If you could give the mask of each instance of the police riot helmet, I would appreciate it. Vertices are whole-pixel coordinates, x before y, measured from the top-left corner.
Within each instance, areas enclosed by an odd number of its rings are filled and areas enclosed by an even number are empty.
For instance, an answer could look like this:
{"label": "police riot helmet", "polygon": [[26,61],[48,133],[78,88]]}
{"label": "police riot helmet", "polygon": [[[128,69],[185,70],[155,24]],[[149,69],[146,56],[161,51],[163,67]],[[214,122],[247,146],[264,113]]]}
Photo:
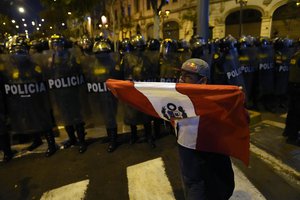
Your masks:
{"label": "police riot helmet", "polygon": [[166,39],[164,39],[161,44],[160,49],[160,53],[162,53],[164,55],[177,52],[178,48],[178,46],[176,40],[175,40],[168,38]]}
{"label": "police riot helmet", "polygon": [[189,43],[184,39],[180,39],[178,42],[178,51],[181,52],[187,52],[189,49]]}
{"label": "police riot helmet", "polygon": [[107,53],[111,52],[111,45],[106,41],[98,41],[94,43],[93,49],[93,53],[97,54],[102,53]]}
{"label": "police riot helmet", "polygon": [[160,43],[158,39],[150,39],[147,44],[147,48],[152,51],[158,51],[160,47]]}
{"label": "police riot helmet", "polygon": [[192,51],[196,49],[201,48],[207,44],[204,38],[199,36],[200,35],[194,35],[190,40],[190,47]]}
{"label": "police riot helmet", "polygon": [[140,34],[138,34],[136,35],[131,38],[131,42],[135,50],[145,50],[146,44],[144,37]]}
{"label": "police riot helmet", "polygon": [[239,38],[238,45],[239,49],[243,49],[248,48],[253,46],[254,42],[254,41],[253,37],[249,36],[241,36],[243,37]]}
{"label": "police riot helmet", "polygon": [[59,34],[54,34],[53,36],[52,34],[50,41],[50,45],[48,45],[52,48],[55,46],[64,47],[65,43],[65,40],[63,36]]}
{"label": "police riot helmet", "polygon": [[284,47],[287,48],[289,48],[293,46],[293,40],[287,37],[283,38],[282,37],[282,42]]}
{"label": "police riot helmet", "polygon": [[81,49],[85,52],[91,52],[93,47],[93,43],[92,43],[91,39],[86,36],[83,36],[79,42],[79,45]]}
{"label": "police riot helmet", "polygon": [[232,36],[230,35],[224,38],[220,39],[219,44],[219,48],[221,52],[225,52],[231,50],[229,49],[233,49],[236,48],[237,42],[237,40]]}
{"label": "police riot helmet", "polygon": [[133,50],[133,46],[129,38],[126,38],[122,40],[120,47],[121,52],[131,52]]}
{"label": "police riot helmet", "polygon": [[270,39],[268,37],[264,37],[262,36],[258,38],[256,44],[257,42],[257,46],[259,46],[263,48],[266,48],[270,46],[271,44]]}
{"label": "police riot helmet", "polygon": [[31,42],[30,40],[29,46],[29,48],[30,46],[29,51],[34,53],[35,52],[42,52],[43,50],[41,44],[38,40],[32,40]]}
{"label": "police riot helmet", "polygon": [[28,53],[28,46],[24,43],[13,43],[11,46],[10,50],[8,51],[12,54],[21,55],[27,55]]}

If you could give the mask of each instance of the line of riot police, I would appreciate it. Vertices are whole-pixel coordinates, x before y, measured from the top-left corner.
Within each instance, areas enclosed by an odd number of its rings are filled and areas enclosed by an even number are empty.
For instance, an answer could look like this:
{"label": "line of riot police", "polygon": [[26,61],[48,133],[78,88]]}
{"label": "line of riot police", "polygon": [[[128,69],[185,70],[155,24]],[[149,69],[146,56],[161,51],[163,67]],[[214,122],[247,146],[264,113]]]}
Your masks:
{"label": "line of riot police", "polygon": [[[289,63],[294,50],[292,40],[285,38],[276,38],[273,42],[273,46],[269,39],[263,37],[256,39],[250,36],[240,38],[239,42],[231,36],[208,42],[196,35],[192,37],[189,43],[184,40],[165,39],[161,41],[152,38],[147,43],[142,35],[138,34],[130,39],[126,38],[119,43],[119,52],[113,51],[111,42],[104,37],[96,38],[94,42],[87,37],[82,37],[73,48],[62,35],[53,35],[47,44],[43,41],[32,41],[28,47],[21,39],[12,43],[8,53],[0,56],[1,84],[1,138],[4,154],[4,160],[10,160],[13,155],[10,149],[8,134],[34,134],[34,142],[27,150],[32,150],[42,144],[41,134],[45,135],[48,145],[46,156],[52,156],[57,149],[53,132],[55,126],[63,125],[70,139],[63,143],[63,148],[68,148],[76,144],[80,153],[86,152],[87,146],[85,139],[86,132],[85,127],[106,126],[109,144],[106,151],[113,152],[117,147],[117,128],[119,123],[129,125],[131,129],[130,144],[137,142],[148,142],[151,148],[155,147],[154,139],[159,137],[161,125],[166,123],[158,119],[154,119],[126,105],[118,106],[120,103],[106,87],[105,81],[110,78],[134,81],[161,82],[178,82],[182,63],[189,58],[200,58],[206,61],[211,66],[211,76],[208,81],[212,84],[228,84],[240,86],[244,89],[247,99],[247,108],[257,108],[260,103],[264,105],[266,109],[273,112],[281,106],[285,109],[289,70]],[[137,137],[137,126],[140,124],[144,126],[144,133],[142,137]],[[167,124],[168,128],[172,131],[171,126]]]}

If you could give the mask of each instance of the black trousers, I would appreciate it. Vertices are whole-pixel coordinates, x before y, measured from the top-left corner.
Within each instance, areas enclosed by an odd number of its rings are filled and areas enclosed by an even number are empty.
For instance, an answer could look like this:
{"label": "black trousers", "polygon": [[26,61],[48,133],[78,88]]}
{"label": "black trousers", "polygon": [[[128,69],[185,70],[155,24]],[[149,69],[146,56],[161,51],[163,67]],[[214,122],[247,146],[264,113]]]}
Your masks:
{"label": "black trousers", "polygon": [[186,200],[226,200],[230,198],[233,192],[234,188],[234,175],[231,163],[229,156],[227,156],[215,153],[206,152],[202,152],[191,149],[186,148],[178,144],[180,163],[182,178],[185,194]]}

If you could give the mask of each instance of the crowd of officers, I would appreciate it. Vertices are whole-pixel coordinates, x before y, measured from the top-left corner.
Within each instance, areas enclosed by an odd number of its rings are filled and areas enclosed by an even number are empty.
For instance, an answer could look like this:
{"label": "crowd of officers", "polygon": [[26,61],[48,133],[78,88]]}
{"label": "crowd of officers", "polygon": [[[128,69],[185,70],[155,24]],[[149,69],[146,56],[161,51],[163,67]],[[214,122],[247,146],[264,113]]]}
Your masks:
{"label": "crowd of officers", "polygon": [[[272,40],[265,37],[255,38],[251,36],[244,36],[237,40],[231,36],[207,42],[196,34],[189,41],[168,39],[161,40],[151,39],[146,42],[143,36],[139,34],[132,37],[124,39],[114,46],[109,39],[101,37],[92,40],[85,36],[73,44],[60,35],[55,34],[48,40],[33,40],[28,44],[23,37],[16,37],[8,49],[2,49],[0,60],[1,91],[0,96],[0,141],[4,156],[3,160],[8,161],[14,156],[10,146],[10,134],[34,134],[33,143],[28,148],[29,152],[42,144],[42,133],[47,140],[48,148],[45,154],[48,158],[58,150],[53,131],[55,126],[63,125],[65,129],[69,139],[62,144],[63,148],[68,148],[74,145],[78,146],[79,153],[86,152],[87,146],[85,139],[86,133],[85,127],[90,125],[97,126],[105,125],[109,143],[107,151],[112,153],[117,147],[117,123],[124,123],[130,127],[130,144],[137,142],[147,142],[153,149],[155,145],[154,139],[159,137],[161,125],[166,123],[161,120],[152,118],[127,105],[122,105],[120,110],[120,103],[106,87],[105,82],[109,78],[136,81],[159,82],[178,82],[182,63],[190,58],[201,58],[210,65],[211,75],[208,80],[210,84],[227,84],[241,86],[246,94],[246,107],[250,109],[265,109],[271,112],[279,112],[288,110],[287,125],[283,135],[288,137],[288,141],[298,143],[300,138],[299,117],[300,87],[300,41],[294,41],[288,38],[276,38]],[[137,132],[137,125],[144,125],[144,135],[138,139]],[[119,46],[118,50],[113,48]]]}

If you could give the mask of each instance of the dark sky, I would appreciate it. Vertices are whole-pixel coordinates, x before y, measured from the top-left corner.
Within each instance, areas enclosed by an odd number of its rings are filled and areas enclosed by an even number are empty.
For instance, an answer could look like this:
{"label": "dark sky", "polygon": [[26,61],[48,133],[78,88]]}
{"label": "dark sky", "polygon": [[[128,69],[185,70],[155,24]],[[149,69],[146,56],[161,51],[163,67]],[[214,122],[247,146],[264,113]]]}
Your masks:
{"label": "dark sky", "polygon": [[[5,1],[9,1],[10,7],[10,14],[12,19],[16,20],[16,24],[17,24],[20,26],[21,30],[25,30],[25,29],[29,30],[30,33],[34,27],[31,25],[32,21],[34,21],[38,24],[39,23],[41,23],[39,16],[39,12],[41,11],[42,7],[39,1],[40,0],[7,0]],[[25,13],[19,13],[18,10],[19,7],[23,7],[25,9]],[[22,18],[26,19],[25,20],[25,22],[21,22]],[[28,24],[27,25],[27,27],[24,27],[24,23]]]}

